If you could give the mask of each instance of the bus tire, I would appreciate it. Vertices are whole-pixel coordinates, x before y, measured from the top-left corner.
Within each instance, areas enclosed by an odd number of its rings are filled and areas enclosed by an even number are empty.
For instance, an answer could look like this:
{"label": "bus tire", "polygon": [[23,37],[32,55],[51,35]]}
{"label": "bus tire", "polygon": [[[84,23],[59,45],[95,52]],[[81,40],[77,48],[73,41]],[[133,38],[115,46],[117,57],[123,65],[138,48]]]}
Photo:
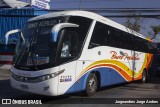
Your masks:
{"label": "bus tire", "polygon": [[141,83],[145,83],[147,80],[147,74],[145,70],[144,70],[142,74],[142,76]]}
{"label": "bus tire", "polygon": [[86,89],[85,92],[86,96],[91,96],[96,93],[98,87],[98,83],[96,74],[95,73],[91,73],[88,77],[86,85]]}

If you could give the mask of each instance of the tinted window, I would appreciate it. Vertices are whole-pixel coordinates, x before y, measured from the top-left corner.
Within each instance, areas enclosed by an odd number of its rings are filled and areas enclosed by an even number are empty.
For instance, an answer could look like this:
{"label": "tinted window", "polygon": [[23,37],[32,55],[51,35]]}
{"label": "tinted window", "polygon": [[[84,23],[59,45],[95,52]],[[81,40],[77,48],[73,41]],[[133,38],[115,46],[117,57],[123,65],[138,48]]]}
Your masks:
{"label": "tinted window", "polygon": [[75,29],[74,31],[74,28],[69,28],[71,29],[67,28],[61,31],[62,35],[63,33],[63,38],[61,52],[60,56],[61,62],[61,63],[74,59],[77,55],[77,47],[78,39],[78,35]]}
{"label": "tinted window", "polygon": [[134,50],[133,38],[131,34],[128,33],[117,29],[112,27],[110,27],[111,31],[111,35],[110,33],[111,37],[111,46],[124,49],[133,50]]}
{"label": "tinted window", "polygon": [[157,47],[155,43],[149,41],[142,38],[138,37],[134,35],[123,31],[113,27],[103,24],[99,22],[97,22],[94,29],[89,46],[89,48],[93,48],[99,46],[109,46],[119,48],[130,50],[138,51],[141,52],[154,53],[156,51],[156,47]]}
{"label": "tinted window", "polygon": [[99,46],[106,46],[110,45],[110,33],[109,29],[106,25],[99,22],[97,22],[94,29],[91,40],[89,46],[89,48],[93,48]]}
{"label": "tinted window", "polygon": [[87,18],[76,16],[72,16],[69,18],[69,22],[72,23],[80,25],[79,26],[77,30],[76,31],[78,35],[78,44],[77,42],[78,47],[77,51],[79,51],[76,53],[81,53],[82,47],[83,49],[83,44],[85,43],[85,39],[89,30],[92,20]]}
{"label": "tinted window", "polygon": [[83,44],[85,43],[85,39],[88,33],[90,26],[92,22],[92,20],[84,17],[74,16],[70,16],[70,18],[68,20],[69,23],[77,24],[80,26],[76,28],[66,28],[61,31],[60,35],[63,35],[63,39],[61,44],[60,55],[60,63],[64,63],[75,59],[79,57],[83,48]]}
{"label": "tinted window", "polygon": [[148,52],[151,53],[155,54],[158,50],[158,45],[155,43],[148,41],[147,42]]}
{"label": "tinted window", "polygon": [[122,48],[123,47],[123,43],[122,45],[123,42],[123,40],[122,36],[123,36],[122,32],[114,28],[112,28],[111,33],[111,46],[119,48]]}

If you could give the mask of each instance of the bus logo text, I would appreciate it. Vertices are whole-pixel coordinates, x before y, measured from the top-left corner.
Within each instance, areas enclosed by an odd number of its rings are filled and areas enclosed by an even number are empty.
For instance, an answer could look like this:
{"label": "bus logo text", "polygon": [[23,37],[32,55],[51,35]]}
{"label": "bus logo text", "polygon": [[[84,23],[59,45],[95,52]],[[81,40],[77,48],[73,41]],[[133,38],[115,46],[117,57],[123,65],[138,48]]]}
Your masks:
{"label": "bus logo text", "polygon": [[113,51],[109,52],[112,54],[111,59],[115,59],[126,60],[140,60],[139,55],[138,57],[138,53],[134,53],[136,54],[134,56],[130,56],[126,53],[123,54],[125,55],[117,55],[117,52]]}

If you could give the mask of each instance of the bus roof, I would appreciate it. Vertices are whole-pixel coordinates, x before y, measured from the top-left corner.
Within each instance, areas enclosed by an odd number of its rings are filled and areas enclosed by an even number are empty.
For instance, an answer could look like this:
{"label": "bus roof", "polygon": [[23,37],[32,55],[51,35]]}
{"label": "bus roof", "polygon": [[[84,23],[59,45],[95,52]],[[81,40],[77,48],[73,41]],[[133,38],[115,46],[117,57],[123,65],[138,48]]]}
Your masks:
{"label": "bus roof", "polygon": [[74,10],[70,11],[63,11],[50,13],[38,16],[30,19],[29,21],[31,21],[43,19],[54,17],[63,16],[80,16],[89,18],[94,20],[99,21],[106,24],[111,26],[113,27],[121,30],[132,34],[141,38],[146,39],[146,37],[145,37],[139,33],[124,26],[120,24],[109,19],[95,13],[86,11],[78,10]]}

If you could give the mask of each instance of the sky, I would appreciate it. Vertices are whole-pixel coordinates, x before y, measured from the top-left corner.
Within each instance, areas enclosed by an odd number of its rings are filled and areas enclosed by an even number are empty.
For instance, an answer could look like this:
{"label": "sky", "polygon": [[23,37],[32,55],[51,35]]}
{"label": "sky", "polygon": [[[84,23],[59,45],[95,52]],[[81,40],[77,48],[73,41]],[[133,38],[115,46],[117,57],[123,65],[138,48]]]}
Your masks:
{"label": "sky", "polygon": [[[51,9],[68,8],[77,8],[78,10],[80,3],[80,1],[81,1],[81,7],[84,8],[160,8],[160,0],[56,0],[51,0]],[[30,2],[30,0],[29,0],[23,0],[21,1]]]}
{"label": "sky", "polygon": [[[145,7],[143,8],[150,7],[160,7],[160,0],[82,0],[81,7],[84,8],[138,8]],[[79,2],[80,0],[52,0],[50,1],[56,1],[54,2],[58,1],[60,2],[61,1],[78,1],[78,2],[66,3],[54,3],[52,2],[51,5],[52,3],[52,8],[59,8],[68,7],[66,8],[76,7],[74,8],[79,7]],[[65,4],[65,6],[63,5]],[[156,2],[153,2],[154,1]]]}
{"label": "sky", "polygon": [[[52,10],[63,9],[65,10],[70,9],[75,9],[77,10],[81,7],[82,10],[86,8],[96,9],[105,8],[159,8],[160,10],[160,0],[55,0],[51,0],[51,8]],[[148,32],[151,32],[151,30],[150,26],[156,25],[160,25],[160,19],[150,18],[144,18],[142,24],[143,27],[142,28],[140,32],[141,33],[144,35],[148,35]],[[117,22],[121,24],[122,24],[127,20],[124,18],[109,18],[112,20]],[[20,1],[30,2],[30,0],[22,0]],[[115,14],[124,14],[122,13],[113,13]],[[149,14],[155,14],[153,13],[146,13]],[[158,13],[154,13],[156,14],[160,14],[160,12]],[[113,14],[112,13],[108,13],[111,14]],[[79,2],[81,1],[81,3]],[[100,12],[99,14],[101,14]],[[108,14],[107,12],[106,14]]]}

